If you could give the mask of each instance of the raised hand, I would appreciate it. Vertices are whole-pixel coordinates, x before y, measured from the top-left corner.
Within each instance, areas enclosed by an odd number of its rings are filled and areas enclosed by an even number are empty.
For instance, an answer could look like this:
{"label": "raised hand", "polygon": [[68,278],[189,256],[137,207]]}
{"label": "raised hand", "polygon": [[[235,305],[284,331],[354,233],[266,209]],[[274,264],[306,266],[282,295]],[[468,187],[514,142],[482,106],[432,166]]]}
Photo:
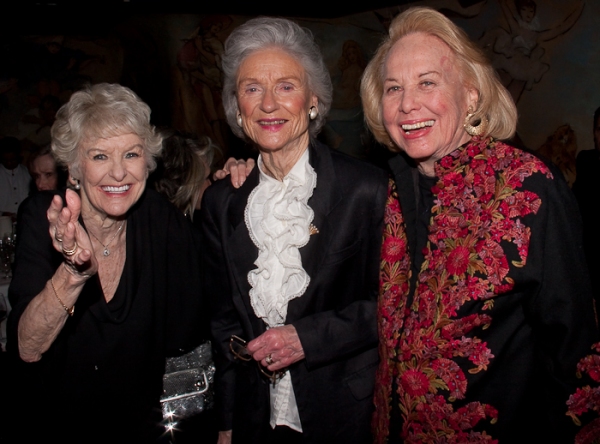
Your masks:
{"label": "raised hand", "polygon": [[58,251],[63,254],[64,260],[68,270],[72,272],[75,276],[88,277],[96,273],[98,269],[98,264],[93,252],[90,238],[85,230],[78,221],[81,208],[81,201],[76,192],[67,189],[65,199],[67,204],[63,207],[63,201],[59,195],[55,195],[47,212],[47,217],[50,224],[49,231],[54,248]]}

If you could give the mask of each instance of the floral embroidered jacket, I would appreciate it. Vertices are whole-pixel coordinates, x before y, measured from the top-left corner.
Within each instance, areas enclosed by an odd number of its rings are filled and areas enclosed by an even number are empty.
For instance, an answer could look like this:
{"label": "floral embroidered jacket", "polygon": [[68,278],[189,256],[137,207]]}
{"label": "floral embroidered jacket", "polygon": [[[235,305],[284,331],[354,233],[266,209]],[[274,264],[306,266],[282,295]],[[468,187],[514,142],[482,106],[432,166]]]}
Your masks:
{"label": "floral embroidered jacket", "polygon": [[498,141],[475,139],[438,161],[426,246],[415,287],[410,289],[417,227],[414,169],[401,154],[390,161],[398,192],[392,187],[386,208],[379,307],[380,363],[377,375],[373,424],[376,442],[435,443],[568,443],[579,433],[579,442],[591,442],[600,435],[598,422],[579,427],[599,406],[600,392],[588,385],[590,376],[600,379],[600,356],[590,356],[591,347],[598,339],[588,274],[585,268],[575,201],[565,182],[533,155]]}

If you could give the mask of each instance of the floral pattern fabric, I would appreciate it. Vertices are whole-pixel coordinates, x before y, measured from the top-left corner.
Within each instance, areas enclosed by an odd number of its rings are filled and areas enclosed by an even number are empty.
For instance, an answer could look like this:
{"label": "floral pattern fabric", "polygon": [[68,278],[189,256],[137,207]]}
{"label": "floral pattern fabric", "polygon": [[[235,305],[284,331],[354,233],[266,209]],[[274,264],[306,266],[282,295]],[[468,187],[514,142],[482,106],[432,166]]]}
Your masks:
{"label": "floral pattern fabric", "polygon": [[[527,267],[532,228],[527,222],[534,220],[544,202],[535,191],[524,186],[524,180],[536,175],[553,181],[553,175],[546,165],[535,156],[504,143],[475,137],[471,142],[441,159],[435,166],[437,182],[432,190],[434,199],[424,256],[415,288],[411,289],[411,253],[408,249],[407,231],[396,190],[392,182],[386,208],[380,277],[379,326],[381,363],[378,370],[375,397],[376,412],[373,421],[376,443],[387,442],[392,408],[398,409],[401,418],[400,439],[406,443],[496,443],[499,439],[489,431],[504,414],[494,402],[483,402],[470,396],[470,380],[481,376],[494,366],[497,351],[487,341],[494,342],[495,314],[498,297],[522,291],[515,279]],[[584,406],[569,413],[577,422],[577,413],[597,405],[600,393],[590,390],[574,395]],[[594,366],[598,377],[600,359],[590,358],[582,364],[581,372]],[[391,399],[398,401],[393,407]]]}
{"label": "floral pattern fabric", "polygon": [[[589,412],[600,414],[600,343],[597,343],[592,346],[594,353],[585,357],[578,363],[577,368],[579,378],[586,372],[595,383],[594,386],[588,385],[578,388],[574,394],[570,396],[567,403],[568,407],[567,415],[570,416],[577,425],[581,425],[580,417]],[[576,437],[575,442],[577,444],[600,443],[600,417],[596,417],[583,427]]]}

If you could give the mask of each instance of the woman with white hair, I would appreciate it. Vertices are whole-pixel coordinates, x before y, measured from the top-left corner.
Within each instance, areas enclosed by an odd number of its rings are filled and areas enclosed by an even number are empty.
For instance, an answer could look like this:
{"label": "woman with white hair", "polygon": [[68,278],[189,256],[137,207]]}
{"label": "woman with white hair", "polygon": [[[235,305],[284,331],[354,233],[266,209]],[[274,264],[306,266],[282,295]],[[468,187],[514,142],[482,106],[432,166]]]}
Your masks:
{"label": "woman with white hair", "polygon": [[205,291],[214,304],[211,326],[215,347],[216,385],[216,406],[219,418],[219,443],[369,443],[374,373],[378,360],[375,313],[383,212],[388,180],[385,171],[331,150],[316,140],[332,101],[331,81],[321,55],[310,33],[288,19],[256,18],[235,29],[226,41],[222,64],[225,75],[223,97],[229,125],[238,136],[251,140],[259,152],[258,164],[238,190],[228,181],[219,181],[207,189],[201,209],[206,254]]}
{"label": "woman with white hair", "polygon": [[24,421],[23,427],[17,427],[21,442],[47,441],[99,443],[150,443],[165,430],[159,425],[162,418],[159,402],[166,357],[191,349],[200,342],[202,319],[199,272],[200,262],[198,246],[191,225],[175,207],[153,190],[146,189],[146,180],[162,147],[162,137],[150,123],[150,108],[129,89],[115,84],[97,84],[76,92],[58,112],[52,128],[52,150],[57,160],[68,169],[71,189],[37,194],[21,205],[14,275],[9,292],[11,304],[9,344],[16,366],[11,386],[22,409],[13,404],[15,419]]}

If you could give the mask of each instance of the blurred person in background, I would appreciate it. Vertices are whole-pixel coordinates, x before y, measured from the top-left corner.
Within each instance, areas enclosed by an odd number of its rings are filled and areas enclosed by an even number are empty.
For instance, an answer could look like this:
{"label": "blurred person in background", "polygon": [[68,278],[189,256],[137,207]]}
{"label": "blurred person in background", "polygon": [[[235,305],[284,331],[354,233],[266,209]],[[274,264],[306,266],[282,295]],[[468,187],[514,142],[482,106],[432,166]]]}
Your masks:
{"label": "blurred person in background", "polygon": [[51,145],[47,145],[30,155],[29,162],[29,169],[36,191],[55,190],[66,186],[67,175],[65,170],[59,167],[52,152]]}
{"label": "blurred person in background", "polygon": [[200,209],[203,193],[211,183],[211,168],[215,154],[219,149],[209,137],[196,135],[191,133],[172,130],[164,132],[163,148],[156,171],[150,176],[156,190],[167,197],[185,216],[194,221],[195,212]]}
{"label": "blurred person in background", "polygon": [[[598,210],[600,206],[600,107],[594,111],[592,122],[592,135],[594,143],[594,150],[583,150],[578,153],[576,163],[576,180],[573,186],[573,191],[577,199],[583,222],[584,248],[588,265],[592,276],[600,270],[600,235],[597,224],[598,216]],[[592,279],[596,305],[596,313],[600,308],[600,279]]]}
{"label": "blurred person in background", "polygon": [[29,194],[31,177],[26,167],[21,163],[22,159],[21,146],[19,140],[14,137],[7,136],[0,139],[0,214],[10,216],[15,218],[20,204]]}

